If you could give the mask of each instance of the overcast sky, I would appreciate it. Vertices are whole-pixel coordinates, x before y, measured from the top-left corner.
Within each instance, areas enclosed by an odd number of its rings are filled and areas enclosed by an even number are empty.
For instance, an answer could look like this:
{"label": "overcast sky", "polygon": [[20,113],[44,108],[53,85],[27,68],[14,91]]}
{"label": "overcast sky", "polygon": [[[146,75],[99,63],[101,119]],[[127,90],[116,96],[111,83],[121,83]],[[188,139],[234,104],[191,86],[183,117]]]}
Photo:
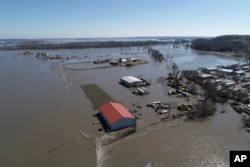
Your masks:
{"label": "overcast sky", "polygon": [[95,37],[120,37],[143,36],[215,36],[229,34],[250,34],[250,0],[0,0],[0,38],[72,38]]}

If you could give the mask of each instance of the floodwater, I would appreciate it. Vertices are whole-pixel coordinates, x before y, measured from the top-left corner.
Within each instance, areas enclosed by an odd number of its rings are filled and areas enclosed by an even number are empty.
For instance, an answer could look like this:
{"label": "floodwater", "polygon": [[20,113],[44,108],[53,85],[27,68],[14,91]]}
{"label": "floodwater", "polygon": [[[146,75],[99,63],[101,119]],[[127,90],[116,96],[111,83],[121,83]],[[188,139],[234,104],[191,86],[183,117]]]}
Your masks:
{"label": "floodwater", "polygon": [[[224,114],[219,112],[214,116],[203,122],[186,122],[182,120],[175,120],[165,123],[159,122],[159,116],[151,109],[144,107],[147,103],[160,100],[164,102],[180,102],[181,98],[166,96],[167,89],[157,82],[158,77],[164,76],[169,72],[168,63],[170,61],[177,63],[180,69],[195,69],[199,67],[213,67],[217,65],[226,65],[240,62],[239,60],[206,54],[201,54],[191,49],[173,48],[163,45],[155,46],[167,57],[168,62],[154,62],[146,52],[146,48],[135,47],[125,51],[118,48],[99,49],[51,50],[33,50],[33,55],[22,55],[23,51],[0,51],[0,130],[1,134],[0,141],[0,166],[49,166],[53,167],[70,166],[144,166],[150,162],[155,166],[229,166],[229,150],[250,150],[250,139],[243,129],[239,128],[241,124],[241,117],[227,105],[222,106],[218,105],[218,111],[222,109],[228,111]],[[100,125],[91,124],[97,119],[93,115],[98,111],[93,111],[91,104],[78,85],[88,83],[95,83],[128,108],[132,108],[134,103],[143,107],[140,111],[143,118],[138,120],[136,133],[107,146],[97,148],[94,142],[96,138],[103,136],[105,132],[99,132]],[[98,59],[116,59],[120,57],[137,57],[149,61],[149,63],[132,67],[119,67],[85,70],[71,70],[62,68],[63,64],[90,61]],[[119,78],[126,75],[136,76],[141,75],[152,83],[149,89],[151,93],[147,96],[134,96],[129,90],[118,83]],[[79,58],[68,60],[39,60],[34,57],[39,52],[47,52],[55,55],[70,56],[78,56]]]}

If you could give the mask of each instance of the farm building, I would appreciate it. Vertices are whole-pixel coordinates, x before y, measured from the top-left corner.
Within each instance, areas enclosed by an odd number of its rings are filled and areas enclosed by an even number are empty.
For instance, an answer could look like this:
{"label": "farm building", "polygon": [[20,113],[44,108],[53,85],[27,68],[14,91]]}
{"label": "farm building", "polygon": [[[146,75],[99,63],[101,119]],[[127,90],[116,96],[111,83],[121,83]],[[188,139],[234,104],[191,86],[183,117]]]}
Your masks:
{"label": "farm building", "polygon": [[131,76],[127,76],[120,78],[120,83],[121,83],[128,87],[136,87],[143,86],[144,82],[143,84],[143,81],[135,77]]}
{"label": "farm building", "polygon": [[112,131],[121,129],[134,126],[134,127],[136,126],[136,122],[135,117],[120,104],[119,103],[109,102],[100,107],[99,111],[100,115],[103,120],[105,125],[107,126],[108,130]]}
{"label": "farm building", "polygon": [[223,84],[224,88],[226,88],[235,87],[236,83],[232,81],[233,82],[227,82]]}
{"label": "farm building", "polygon": [[215,77],[214,76],[210,74],[199,74],[198,77],[199,78],[203,80],[207,79],[211,79]]}
{"label": "farm building", "polygon": [[202,72],[208,73],[211,74],[215,74],[218,69],[217,67],[212,67],[208,68],[205,68]]}
{"label": "farm building", "polygon": [[238,71],[233,71],[232,74],[235,75],[245,75],[245,71],[241,70],[236,70]]}
{"label": "farm building", "polygon": [[218,69],[218,74],[223,74],[228,75],[232,74],[233,70],[229,69]]}
{"label": "farm building", "polygon": [[210,79],[214,78],[214,76],[210,74],[206,74],[202,73],[204,74],[199,74],[197,77],[197,81],[200,82],[202,82],[208,79]]}

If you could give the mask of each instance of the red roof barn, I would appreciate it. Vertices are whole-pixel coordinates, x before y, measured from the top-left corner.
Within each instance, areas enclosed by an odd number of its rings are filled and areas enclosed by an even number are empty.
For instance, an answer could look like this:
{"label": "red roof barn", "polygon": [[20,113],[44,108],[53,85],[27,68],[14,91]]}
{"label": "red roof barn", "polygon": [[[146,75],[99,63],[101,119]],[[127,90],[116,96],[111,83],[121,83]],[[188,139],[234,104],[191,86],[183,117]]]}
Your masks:
{"label": "red roof barn", "polygon": [[125,109],[125,107],[118,103],[110,102],[100,107],[99,112],[105,123],[111,131],[121,129],[132,126],[135,126],[136,124],[135,118],[130,112]]}

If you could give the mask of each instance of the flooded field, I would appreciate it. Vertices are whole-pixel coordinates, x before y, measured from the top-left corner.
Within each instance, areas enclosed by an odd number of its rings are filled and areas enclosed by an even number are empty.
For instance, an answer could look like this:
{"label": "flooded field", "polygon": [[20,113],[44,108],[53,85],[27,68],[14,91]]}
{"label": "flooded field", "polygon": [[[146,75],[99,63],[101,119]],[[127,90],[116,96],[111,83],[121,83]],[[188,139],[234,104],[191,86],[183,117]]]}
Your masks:
{"label": "flooded field", "polygon": [[[229,105],[217,106],[219,112],[223,106],[226,113],[217,112],[214,116],[203,122],[186,122],[181,119],[168,122],[160,122],[159,117],[151,108],[147,108],[146,104],[153,101],[172,102],[181,102],[181,98],[169,96],[165,93],[171,88],[164,88],[157,80],[160,76],[165,76],[169,71],[166,62],[153,61],[145,48],[135,47],[126,52],[118,48],[99,49],[51,50],[33,50],[33,55],[23,55],[24,51],[0,51],[0,127],[1,135],[0,166],[49,166],[53,167],[66,166],[144,166],[150,162],[155,166],[229,166],[229,150],[250,150],[250,139],[243,129],[239,128],[241,124],[241,117]],[[141,118],[137,122],[137,132],[107,146],[102,146],[94,142],[96,138],[108,136],[105,132],[99,132],[100,124],[92,125],[97,120],[93,116],[97,111],[93,110],[90,102],[81,89],[79,85],[95,83],[114,98],[128,108],[134,108],[133,104],[141,105]],[[162,52],[167,59],[178,64],[179,69],[196,69],[200,67],[213,67],[219,65],[226,65],[240,62],[240,60],[201,53],[195,51],[191,49],[175,48],[163,45],[154,47]],[[62,67],[66,64],[104,59],[107,57],[112,59],[137,57],[150,63],[129,67],[124,66],[87,70],[70,70]],[[150,94],[146,96],[136,96],[128,89],[118,83],[120,78],[127,75],[142,76],[152,84],[149,88]],[[44,52],[64,57],[77,55],[77,59],[49,60],[40,60],[34,56],[39,52]],[[77,67],[85,66],[77,63]]]}

